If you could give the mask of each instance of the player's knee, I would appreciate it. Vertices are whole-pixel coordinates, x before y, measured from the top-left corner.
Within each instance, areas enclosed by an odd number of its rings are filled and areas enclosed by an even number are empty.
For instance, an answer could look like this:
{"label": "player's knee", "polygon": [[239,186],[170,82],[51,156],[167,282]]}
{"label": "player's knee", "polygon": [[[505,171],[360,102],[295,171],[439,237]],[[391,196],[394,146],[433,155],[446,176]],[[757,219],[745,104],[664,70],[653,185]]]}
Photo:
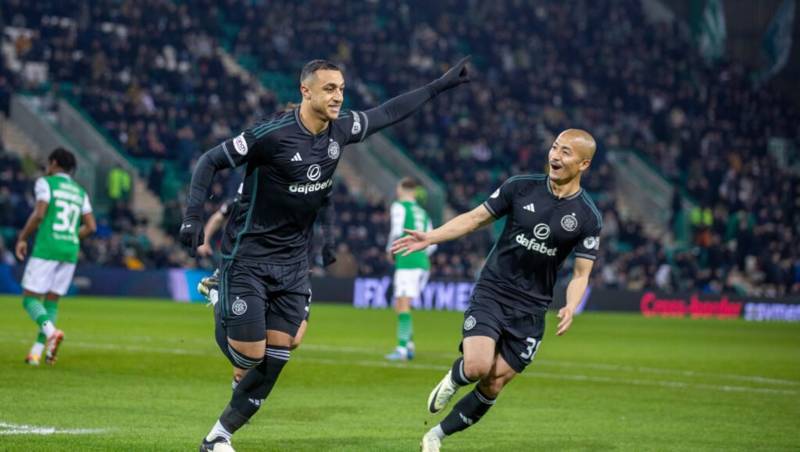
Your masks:
{"label": "player's knee", "polygon": [[294,337],[293,337],[289,346],[290,350],[294,350],[300,346],[303,340],[307,325],[307,321],[303,321],[297,332]]}
{"label": "player's knee", "polygon": [[298,348],[301,345],[302,341],[302,337],[296,336],[292,341],[289,347],[290,350],[294,350]]}
{"label": "player's knee", "polygon": [[506,383],[505,379],[491,376],[481,379],[478,385],[481,392],[488,397],[495,398],[499,395]]}
{"label": "player's knee", "polygon": [[264,360],[264,351],[263,347],[258,351],[260,349],[250,349],[246,351],[239,351],[230,344],[228,344],[228,352],[235,366],[236,367],[245,371],[256,367]]}
{"label": "player's knee", "polygon": [[297,336],[297,332],[295,332],[295,336],[293,336],[288,333],[282,331],[272,330],[267,330],[267,340],[265,345],[268,344],[268,346],[291,347],[294,341]]}
{"label": "player's knee", "polygon": [[394,307],[395,312],[399,313],[410,312],[411,298],[403,296],[401,297],[396,297]]}
{"label": "player's knee", "polygon": [[464,373],[467,378],[472,381],[482,379],[490,373],[492,365],[491,360],[477,359],[469,359],[471,360],[464,359]]}
{"label": "player's knee", "polygon": [[290,350],[294,350],[300,346],[303,340],[305,332],[305,330],[304,326],[301,326],[301,327],[298,331],[294,337],[292,337],[290,345],[288,346]]}

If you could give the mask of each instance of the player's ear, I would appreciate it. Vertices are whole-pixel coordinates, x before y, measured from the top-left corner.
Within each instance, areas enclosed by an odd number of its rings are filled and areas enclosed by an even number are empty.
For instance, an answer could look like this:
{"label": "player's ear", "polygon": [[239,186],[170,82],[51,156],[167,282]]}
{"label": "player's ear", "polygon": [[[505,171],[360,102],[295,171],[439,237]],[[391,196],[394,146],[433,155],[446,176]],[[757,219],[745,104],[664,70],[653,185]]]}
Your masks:
{"label": "player's ear", "polygon": [[591,160],[587,159],[583,159],[585,160],[582,160],[579,166],[580,171],[585,171],[589,168],[591,164]]}

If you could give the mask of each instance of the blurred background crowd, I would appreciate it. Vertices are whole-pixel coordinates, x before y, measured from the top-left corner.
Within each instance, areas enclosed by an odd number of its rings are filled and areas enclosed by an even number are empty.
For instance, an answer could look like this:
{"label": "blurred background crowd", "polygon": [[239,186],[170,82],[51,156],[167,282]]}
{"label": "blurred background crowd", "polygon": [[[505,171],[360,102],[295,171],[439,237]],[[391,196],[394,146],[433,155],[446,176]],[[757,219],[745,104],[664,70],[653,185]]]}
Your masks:
{"label": "blurred background crowd", "polygon": [[[599,152],[583,184],[604,214],[604,229],[593,284],[616,288],[682,290],[774,296],[800,293],[800,182],[796,170],[767,151],[779,138],[794,148],[800,141],[800,120],[796,102],[774,84],[754,84],[748,67],[724,58],[709,63],[694,47],[690,32],[678,22],[647,23],[641,1],[562,2],[558,1],[439,2],[314,0],[80,1],[46,1],[4,0],[1,7],[4,45],[0,68],[0,108],[7,115],[11,93],[31,91],[69,98],[87,113],[102,132],[136,163],[137,172],[166,207],[163,224],[149,225],[128,208],[130,174],[111,174],[101,187],[114,202],[100,217],[98,233],[82,245],[84,260],[135,269],[181,266],[214,266],[211,259],[192,260],[175,242],[186,188],[194,163],[202,152],[298,97],[296,77],[304,62],[314,58],[329,58],[346,67],[348,108],[363,109],[432,80],[462,55],[472,54],[473,83],[445,95],[388,132],[388,137],[447,189],[447,202],[457,213],[475,207],[510,175],[542,171],[551,141],[563,128],[578,127],[589,130],[599,141]],[[340,179],[335,187],[337,264],[316,272],[338,276],[387,275],[392,267],[385,255],[390,200],[356,189]],[[633,149],[671,183],[674,190],[669,234],[656,234],[623,211],[614,173],[605,154],[608,149]],[[0,152],[0,209],[3,262],[15,260],[8,252],[33,205],[33,182],[42,164],[3,148]],[[445,244],[433,256],[433,278],[474,278],[498,230],[489,228],[466,239]],[[233,194],[242,176],[233,170],[219,174],[206,209],[208,215]],[[156,226],[172,238],[154,246],[146,226]],[[680,213],[689,199],[692,207],[686,216]],[[231,59],[246,70],[247,76],[230,64]]]}

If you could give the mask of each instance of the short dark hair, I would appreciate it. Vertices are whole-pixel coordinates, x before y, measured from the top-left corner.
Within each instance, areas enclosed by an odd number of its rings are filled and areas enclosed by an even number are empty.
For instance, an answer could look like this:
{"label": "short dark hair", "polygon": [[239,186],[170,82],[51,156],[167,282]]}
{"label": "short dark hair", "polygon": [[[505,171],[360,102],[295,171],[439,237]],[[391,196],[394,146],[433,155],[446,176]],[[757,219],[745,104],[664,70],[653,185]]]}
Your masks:
{"label": "short dark hair", "polygon": [[63,170],[71,174],[77,166],[75,157],[73,153],[63,148],[60,147],[53,150],[50,154],[48,158],[48,162],[54,162]]}
{"label": "short dark hair", "polygon": [[419,185],[419,184],[416,179],[415,179],[411,177],[403,177],[399,182],[400,187],[406,190],[416,190]]}
{"label": "short dark hair", "polygon": [[322,70],[334,70],[339,72],[344,73],[343,69],[335,63],[328,60],[320,59],[312,60],[305,64],[301,72],[300,79],[301,83],[317,71]]}

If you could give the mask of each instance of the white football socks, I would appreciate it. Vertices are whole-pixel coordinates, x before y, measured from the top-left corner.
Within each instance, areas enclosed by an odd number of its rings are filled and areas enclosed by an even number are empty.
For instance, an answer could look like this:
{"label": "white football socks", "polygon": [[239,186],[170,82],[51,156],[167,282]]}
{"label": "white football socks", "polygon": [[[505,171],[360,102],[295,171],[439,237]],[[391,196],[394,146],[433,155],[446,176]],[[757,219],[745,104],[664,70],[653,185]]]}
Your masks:
{"label": "white football socks", "polygon": [[47,338],[50,338],[56,330],[55,325],[49,319],[42,324],[41,329]]}
{"label": "white football socks", "polygon": [[32,347],[30,351],[30,355],[37,356],[41,356],[41,355],[44,350],[45,344],[39,343],[40,342],[35,342]]}
{"label": "white football socks", "polygon": [[225,429],[222,425],[219,420],[218,420],[207,436],[205,441],[212,441],[216,438],[221,437],[225,439],[226,441],[230,442],[232,434]]}

